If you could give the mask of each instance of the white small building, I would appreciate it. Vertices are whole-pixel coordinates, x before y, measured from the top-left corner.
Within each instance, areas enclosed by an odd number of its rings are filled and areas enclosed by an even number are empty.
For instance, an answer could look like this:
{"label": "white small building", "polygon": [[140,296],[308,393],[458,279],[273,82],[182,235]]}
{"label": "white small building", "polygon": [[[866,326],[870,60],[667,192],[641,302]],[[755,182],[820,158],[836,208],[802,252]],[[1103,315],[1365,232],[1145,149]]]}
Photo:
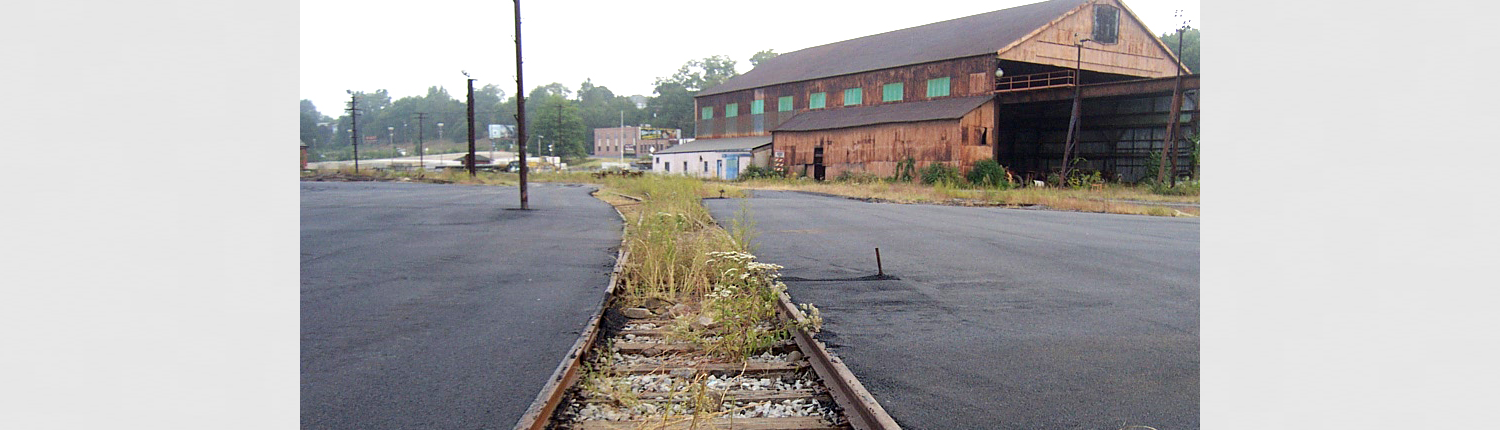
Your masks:
{"label": "white small building", "polygon": [[770,167],[771,136],[758,136],[712,139],[701,139],[657,151],[653,155],[652,171],[657,173],[672,174],[685,174],[700,177],[732,180],[738,178],[740,171],[749,166]]}

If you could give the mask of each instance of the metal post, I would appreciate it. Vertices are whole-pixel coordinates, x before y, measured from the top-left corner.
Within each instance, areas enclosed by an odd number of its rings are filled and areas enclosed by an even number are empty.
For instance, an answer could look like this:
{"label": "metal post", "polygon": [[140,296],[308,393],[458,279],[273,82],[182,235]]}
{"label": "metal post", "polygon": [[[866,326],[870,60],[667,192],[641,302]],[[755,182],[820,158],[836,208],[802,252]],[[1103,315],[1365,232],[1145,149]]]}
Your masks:
{"label": "metal post", "polygon": [[881,260],[880,252],[879,247],[875,248],[875,253],[877,260],[877,264],[878,276],[884,276],[883,270],[883,266]]}

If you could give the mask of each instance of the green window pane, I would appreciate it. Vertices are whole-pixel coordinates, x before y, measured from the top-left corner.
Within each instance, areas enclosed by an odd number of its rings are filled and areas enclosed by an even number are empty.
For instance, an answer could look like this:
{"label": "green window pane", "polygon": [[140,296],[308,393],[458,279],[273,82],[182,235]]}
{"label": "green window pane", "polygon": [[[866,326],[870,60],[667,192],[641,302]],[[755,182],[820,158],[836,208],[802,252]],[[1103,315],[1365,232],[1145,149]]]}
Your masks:
{"label": "green window pane", "polygon": [[783,96],[778,99],[778,112],[785,112],[793,110],[793,96]]}
{"label": "green window pane", "polygon": [[853,106],[862,104],[862,88],[851,88],[844,91],[844,106]]}
{"label": "green window pane", "polygon": [[755,115],[756,114],[764,114],[764,100],[753,100],[751,107],[751,114]]}
{"label": "green window pane", "polygon": [[896,83],[887,84],[883,86],[883,102],[900,101],[903,99],[904,87],[903,83],[898,82]]}
{"label": "green window pane", "polygon": [[950,94],[949,87],[949,77],[943,77],[941,78],[931,79],[927,81],[927,98],[948,96]]}
{"label": "green window pane", "polygon": [[818,109],[825,108],[826,98],[826,92],[818,92],[810,95],[809,100],[809,109]]}
{"label": "green window pane", "polygon": [[703,107],[702,110],[701,119],[707,120],[713,118],[713,109],[710,105],[710,107]]}
{"label": "green window pane", "polygon": [[725,117],[728,118],[737,117],[738,113],[738,103],[731,103],[727,104],[725,109],[726,111]]}

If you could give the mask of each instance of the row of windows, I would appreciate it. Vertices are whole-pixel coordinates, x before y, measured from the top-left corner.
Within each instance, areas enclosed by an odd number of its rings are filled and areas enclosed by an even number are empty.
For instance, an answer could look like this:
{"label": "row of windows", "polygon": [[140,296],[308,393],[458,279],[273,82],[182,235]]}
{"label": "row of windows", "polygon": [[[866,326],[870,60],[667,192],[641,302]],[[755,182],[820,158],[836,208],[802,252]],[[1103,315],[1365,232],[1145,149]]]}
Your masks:
{"label": "row of windows", "polygon": [[[928,80],[926,87],[926,98],[942,97],[950,95],[950,77],[942,77]],[[891,102],[902,101],[904,96],[904,83],[898,82],[882,85],[882,102]],[[855,106],[863,104],[863,88],[849,88],[844,91],[843,106]],[[826,108],[827,95],[824,91],[810,94],[808,99],[809,109],[821,109]],[[777,108],[779,112],[793,111],[794,96],[784,96],[778,98]],[[738,117],[739,103],[730,103],[725,105],[725,117],[729,118]],[[751,104],[751,115],[764,114],[764,100],[754,100]],[[700,119],[707,120],[713,118],[714,111],[713,106],[701,108]]]}

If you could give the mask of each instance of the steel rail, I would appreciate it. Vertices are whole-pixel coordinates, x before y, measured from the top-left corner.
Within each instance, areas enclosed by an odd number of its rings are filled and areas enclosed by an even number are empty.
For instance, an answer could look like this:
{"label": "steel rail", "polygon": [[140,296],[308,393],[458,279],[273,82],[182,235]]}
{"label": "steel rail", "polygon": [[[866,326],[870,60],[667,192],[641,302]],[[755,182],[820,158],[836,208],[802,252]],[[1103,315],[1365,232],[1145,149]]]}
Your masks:
{"label": "steel rail", "polygon": [[[794,327],[792,334],[801,351],[808,359],[811,366],[822,380],[837,404],[842,408],[851,426],[858,430],[877,429],[900,429],[898,425],[863,386],[842,361],[832,355],[804,329]],[[794,320],[801,325],[805,324],[806,320],[800,311],[796,310],[788,295],[784,293],[778,294],[777,312],[784,318]]]}
{"label": "steel rail", "polygon": [[[595,343],[604,313],[612,299],[628,254],[625,250],[625,232],[622,230],[622,239],[604,296],[596,313],[589,321],[581,335],[555,370],[539,394],[517,423],[514,429],[540,430],[544,428],[559,405],[567,390],[577,382],[582,361],[588,351]],[[622,220],[622,228],[629,228],[625,216],[616,208],[614,208]]]}
{"label": "steel rail", "polygon": [[[832,355],[805,329],[795,328],[791,330],[794,340],[814,371],[829,390],[829,394],[843,411],[851,427],[861,430],[876,429],[899,429],[900,427],[840,360]],[[597,313],[590,320],[585,329],[526,412],[516,424],[514,430],[540,430],[546,428],[569,388],[577,382],[583,358],[596,341],[603,316],[618,284],[623,265],[628,255],[624,250],[623,233],[622,242],[606,293]],[[785,292],[778,294],[777,315],[784,320],[796,321],[800,325],[806,324],[806,319],[795,307]]]}

